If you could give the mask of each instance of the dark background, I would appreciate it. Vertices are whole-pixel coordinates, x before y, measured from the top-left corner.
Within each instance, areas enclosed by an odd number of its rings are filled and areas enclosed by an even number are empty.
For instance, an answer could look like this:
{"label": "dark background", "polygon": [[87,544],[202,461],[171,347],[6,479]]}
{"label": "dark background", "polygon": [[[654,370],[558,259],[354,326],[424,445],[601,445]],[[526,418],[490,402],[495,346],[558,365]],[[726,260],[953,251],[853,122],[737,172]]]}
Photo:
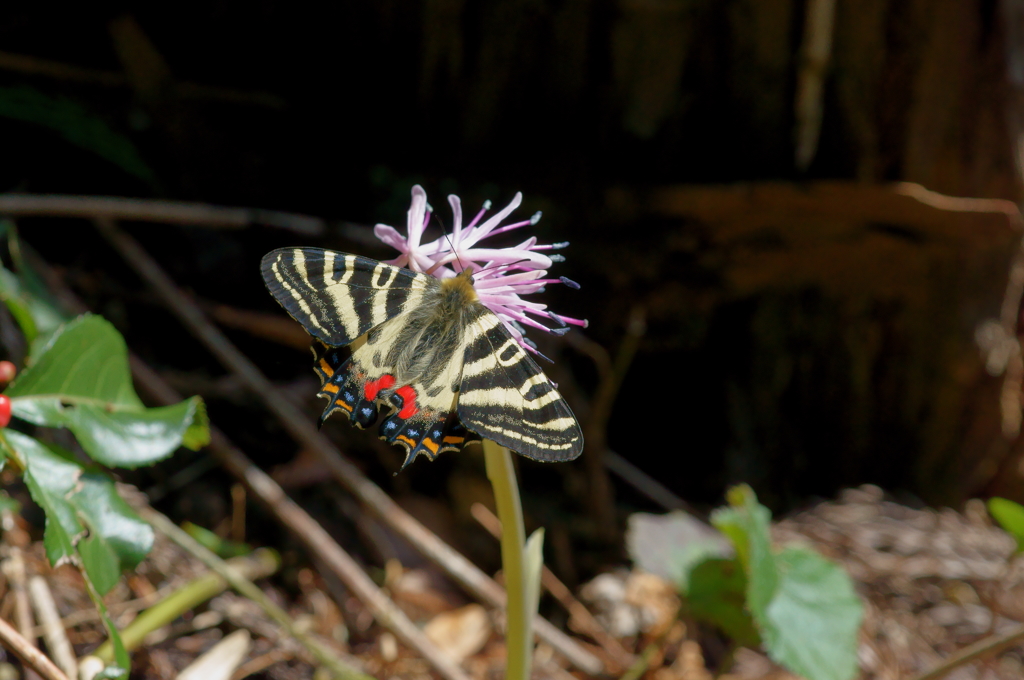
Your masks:
{"label": "dark background", "polygon": [[[617,480],[609,495],[593,491],[605,444],[693,503],[718,504],[727,485],[745,480],[778,511],[865,481],[936,504],[997,492],[1020,500],[1017,353],[988,372],[974,333],[988,320],[1016,337],[1015,299],[1006,282],[1018,244],[1020,89],[1024,79],[1022,22],[1010,2],[837,0],[832,30],[807,19],[824,4],[783,0],[609,0],[284,3],[284,2],[16,3],[0,20],[0,191],[137,196],[285,210],[324,217],[329,230],[315,239],[259,226],[240,231],[138,224],[128,226],[181,285],[205,303],[277,313],[258,276],[259,257],[273,247],[306,243],[390,258],[388,250],[359,239],[360,226],[382,222],[403,228],[411,184],[422,183],[442,220],[450,220],[444,195],[457,192],[471,213],[485,198],[502,207],[518,190],[526,195],[519,217],[543,209],[540,240],[573,242],[555,273],[580,281],[582,291],[550,287],[544,298],[557,312],[590,319],[586,342],[537,340],[557,364],[549,370],[585,424],[590,458],[557,471],[525,466],[541,506],[594,517],[594,496],[621,509],[654,506]],[[118,324],[135,350],[209,402],[212,418],[268,466],[287,462],[292,448],[250,399],[232,390],[222,368],[176,324],[84,220],[20,219],[20,232],[94,308]],[[340,423],[329,430],[393,492],[458,496],[459,461],[421,462],[395,479],[389,474],[397,456]],[[271,343],[251,329],[229,331],[274,379],[290,385],[316,417],[315,386],[300,352]],[[622,354],[631,313],[647,324],[609,411],[592,417],[604,362]],[[830,50],[820,69],[804,50],[811,37],[824,35]],[[800,139],[811,140],[809,163],[796,160]],[[796,101],[815,82],[820,86],[809,107]],[[950,203],[942,195],[1000,200]],[[821,108],[820,132],[806,117]]]}

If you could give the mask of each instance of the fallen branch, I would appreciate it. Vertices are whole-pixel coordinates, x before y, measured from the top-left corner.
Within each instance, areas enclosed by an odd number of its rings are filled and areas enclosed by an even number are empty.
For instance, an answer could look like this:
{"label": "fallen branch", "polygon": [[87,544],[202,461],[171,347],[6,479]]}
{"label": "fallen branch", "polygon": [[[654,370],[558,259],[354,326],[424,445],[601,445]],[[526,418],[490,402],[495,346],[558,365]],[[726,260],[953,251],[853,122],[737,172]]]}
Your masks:
{"label": "fallen branch", "polygon": [[0,643],[14,654],[30,669],[46,680],[69,680],[67,676],[46,656],[4,620],[0,618]]}
{"label": "fallen branch", "polygon": [[72,679],[77,678],[77,660],[64,628],[51,591],[45,578],[37,575],[28,580],[28,588],[37,619],[43,628],[47,648],[53,656],[55,661],[67,676]]}
{"label": "fallen branch", "polygon": [[286,212],[253,208],[215,206],[201,203],[113,197],[19,194],[0,194],[0,215],[15,217],[46,216],[51,217],[75,217],[91,219],[110,219],[179,224],[199,224],[229,228],[240,228],[257,224],[282,228],[305,235],[314,236],[323,234],[326,228],[323,220],[316,217]]}
{"label": "fallen branch", "polygon": [[954,670],[967,664],[993,655],[1024,640],[1024,625],[1020,625],[1006,633],[1001,635],[990,636],[964,648],[932,669],[914,677],[910,680],[937,680]]}

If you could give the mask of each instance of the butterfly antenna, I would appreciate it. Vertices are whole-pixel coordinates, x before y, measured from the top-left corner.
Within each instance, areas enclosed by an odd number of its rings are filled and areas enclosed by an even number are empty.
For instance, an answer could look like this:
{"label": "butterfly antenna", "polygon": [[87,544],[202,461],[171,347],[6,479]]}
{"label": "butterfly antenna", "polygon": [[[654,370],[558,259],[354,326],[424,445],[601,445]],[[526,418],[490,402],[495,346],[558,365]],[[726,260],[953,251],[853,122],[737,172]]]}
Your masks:
{"label": "butterfly antenna", "polygon": [[442,219],[434,212],[433,216],[441,227],[443,236],[448,243],[452,253],[455,254],[459,267],[459,271],[465,270],[465,266],[461,261],[451,239],[447,228]]}

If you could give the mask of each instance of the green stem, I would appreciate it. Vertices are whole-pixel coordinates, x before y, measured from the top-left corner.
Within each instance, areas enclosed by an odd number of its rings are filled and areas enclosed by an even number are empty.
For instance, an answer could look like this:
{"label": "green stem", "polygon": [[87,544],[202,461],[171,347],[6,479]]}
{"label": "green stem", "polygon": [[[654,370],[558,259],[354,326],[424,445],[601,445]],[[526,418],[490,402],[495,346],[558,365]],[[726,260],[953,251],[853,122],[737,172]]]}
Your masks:
{"label": "green stem", "polygon": [[507,594],[506,615],[506,637],[507,655],[506,680],[529,680],[532,658],[532,621],[537,603],[530,601],[524,557],[525,541],[525,531],[520,500],[511,453],[505,448],[485,438],[483,444],[487,474],[494,492],[498,516],[501,522],[501,548],[503,572]]}

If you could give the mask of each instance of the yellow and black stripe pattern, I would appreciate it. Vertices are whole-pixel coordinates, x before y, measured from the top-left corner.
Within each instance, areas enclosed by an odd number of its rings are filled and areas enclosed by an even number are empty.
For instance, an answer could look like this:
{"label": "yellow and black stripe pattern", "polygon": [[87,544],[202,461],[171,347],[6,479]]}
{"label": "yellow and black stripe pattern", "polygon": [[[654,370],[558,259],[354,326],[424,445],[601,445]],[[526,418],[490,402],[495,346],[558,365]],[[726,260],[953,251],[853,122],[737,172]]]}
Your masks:
{"label": "yellow and black stripe pattern", "polygon": [[[314,367],[322,382],[320,395],[329,400],[320,421],[339,410],[360,428],[375,425],[382,406],[387,414],[379,426],[382,439],[402,446],[407,452],[406,465],[420,453],[432,458],[444,451],[459,449],[482,435],[523,455],[541,461],[573,460],[582,451],[583,439],[577,420],[555,387],[504,326],[500,319],[477,299],[469,272],[444,281],[363,257],[313,248],[289,248],[273,251],[263,258],[262,272],[269,290],[284,308],[320,342],[314,342]],[[351,355],[346,357],[338,348],[350,344]]]}

